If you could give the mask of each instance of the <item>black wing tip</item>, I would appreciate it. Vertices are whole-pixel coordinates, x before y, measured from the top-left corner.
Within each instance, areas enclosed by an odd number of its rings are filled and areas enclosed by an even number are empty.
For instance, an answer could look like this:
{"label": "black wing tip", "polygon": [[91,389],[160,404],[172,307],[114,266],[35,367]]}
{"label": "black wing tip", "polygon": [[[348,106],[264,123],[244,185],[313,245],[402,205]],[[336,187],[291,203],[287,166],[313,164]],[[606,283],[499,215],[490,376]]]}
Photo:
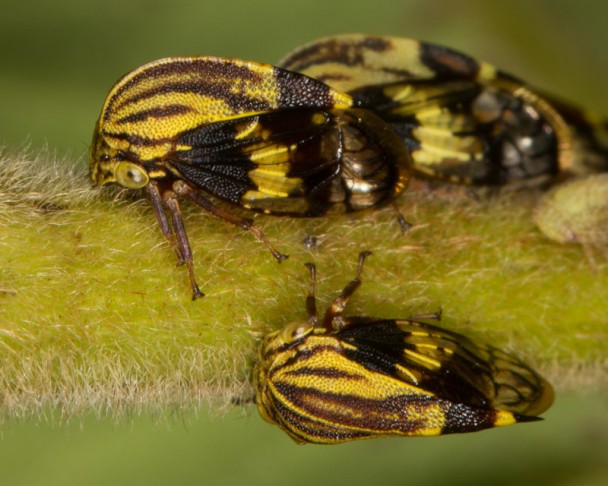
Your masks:
{"label": "black wing tip", "polygon": [[536,416],[531,415],[527,415],[514,413],[513,415],[517,423],[533,422],[542,421],[544,420],[544,418]]}

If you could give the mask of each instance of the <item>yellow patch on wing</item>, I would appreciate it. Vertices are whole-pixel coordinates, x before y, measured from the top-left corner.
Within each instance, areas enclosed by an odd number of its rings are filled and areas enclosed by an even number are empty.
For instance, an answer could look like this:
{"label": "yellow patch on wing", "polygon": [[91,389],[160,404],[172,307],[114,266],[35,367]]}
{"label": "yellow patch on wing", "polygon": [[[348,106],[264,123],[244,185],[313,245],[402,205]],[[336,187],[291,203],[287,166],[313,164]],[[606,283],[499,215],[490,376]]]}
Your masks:
{"label": "yellow patch on wing", "polygon": [[[280,87],[276,80],[269,74],[274,72],[274,67],[268,64],[233,59],[232,62],[237,65],[242,65],[246,66],[248,70],[258,75],[261,81],[257,80],[245,80],[241,79],[238,84],[234,84],[233,89],[237,92],[242,92],[247,96],[256,99],[263,100],[272,106],[278,108],[280,93]],[[229,76],[227,79],[231,79]]]}
{"label": "yellow patch on wing", "polygon": [[437,403],[429,403],[420,408],[412,407],[408,408],[408,420],[415,423],[418,422],[422,425],[420,428],[415,429],[411,435],[426,436],[436,436],[442,434],[444,425],[446,421],[445,411],[441,404]]}
{"label": "yellow patch on wing", "polygon": [[483,62],[479,62],[479,71],[477,77],[477,79],[483,82],[486,82],[494,80],[496,78],[497,70],[493,65]]}
{"label": "yellow patch on wing", "polygon": [[445,164],[451,162],[467,162],[471,160],[470,154],[444,148],[426,144],[422,144],[421,148],[413,153],[412,155],[415,162],[421,165],[421,167],[417,167],[419,170],[424,172],[424,166],[428,166]]}
{"label": "yellow patch on wing", "polygon": [[474,129],[476,125],[476,121],[472,117],[450,112],[450,110],[438,106],[434,106],[420,110],[415,113],[417,121],[422,125],[431,127],[444,128],[450,129],[451,132],[459,132]]}
{"label": "yellow patch on wing", "polygon": [[420,142],[420,148],[411,154],[415,162],[424,165],[436,165],[452,161],[459,161],[466,162],[483,159],[483,147],[480,140],[476,137],[471,136],[455,137],[451,131],[436,128],[424,127],[419,127],[412,132],[417,140]]}
{"label": "yellow patch on wing", "polygon": [[[143,146],[138,149],[138,156],[143,160],[151,160],[162,157],[166,156],[167,153],[173,151],[175,146],[172,142],[166,142],[147,146]],[[186,148],[189,149],[190,147]]]}
{"label": "yellow patch on wing", "polygon": [[[430,79],[435,76],[435,72],[421,62],[420,51],[421,44],[417,40],[392,37],[381,37],[387,44],[386,49],[377,49],[364,47],[370,36],[359,34],[349,34],[318,39],[295,50],[279,62],[280,66],[287,69],[299,71],[307,75],[320,80],[341,91],[350,91],[364,86],[388,84],[403,80],[403,67],[407,65],[408,79]],[[343,58],[334,59],[331,52],[324,52],[324,44],[331,45],[337,40],[343,48],[340,54],[348,59],[357,59],[357,62],[344,62]],[[299,66],[300,62],[304,62],[304,66]]]}
{"label": "yellow patch on wing", "polygon": [[[404,354],[407,358],[419,363],[429,369],[437,370],[441,368],[441,362],[414,350],[403,349]],[[416,346],[417,348],[426,347],[422,344],[417,344]],[[436,350],[436,346],[432,345],[425,345],[432,348]]]}
{"label": "yellow patch on wing", "polygon": [[321,370],[331,369],[338,370],[346,375],[337,380],[331,376],[325,376],[318,374],[311,376],[298,376],[294,378],[291,372],[295,369],[289,366],[274,374],[273,380],[277,382],[290,382],[302,388],[311,387],[317,392],[329,394],[341,394],[345,396],[357,396],[363,399],[373,401],[384,401],[396,396],[433,397],[432,393],[406,383],[391,376],[381,374],[369,370],[359,363],[344,356],[341,348],[333,338],[318,337],[309,339],[305,346],[300,346],[299,351],[304,352],[309,349],[312,353],[307,359],[305,364],[306,368],[312,370],[316,369]]}
{"label": "yellow patch on wing", "polygon": [[330,91],[330,95],[334,103],[333,109],[347,109],[353,107],[354,102],[351,96],[343,92],[332,89]]}
{"label": "yellow patch on wing", "polygon": [[235,140],[245,139],[250,136],[256,131],[259,130],[259,122],[254,118],[247,123],[243,123],[239,124],[235,127],[237,131],[234,137]]}
{"label": "yellow patch on wing", "polygon": [[303,179],[295,177],[286,177],[284,171],[277,171],[261,167],[248,172],[248,176],[257,185],[257,190],[253,191],[248,191],[243,197],[243,201],[250,201],[258,199],[263,199],[277,197],[288,197],[294,195],[300,195],[303,191]]}
{"label": "yellow patch on wing", "polygon": [[270,198],[285,197],[303,194],[303,179],[296,177],[288,177],[287,175],[291,167],[290,158],[291,150],[295,150],[295,147],[277,144],[268,145],[263,143],[256,146],[252,146],[249,155],[251,161],[255,163],[257,167],[248,172],[249,179],[257,185],[257,190],[249,191],[242,197],[244,202]]}
{"label": "yellow patch on wing", "polygon": [[251,146],[249,158],[258,165],[270,166],[274,166],[274,168],[265,168],[265,170],[279,173],[286,174],[289,168],[289,155],[290,149],[295,148],[290,146],[275,144],[269,146],[261,145]]}
{"label": "yellow patch on wing", "polygon": [[496,416],[494,420],[494,426],[505,426],[515,424],[517,421],[513,413],[501,410],[496,411]]}

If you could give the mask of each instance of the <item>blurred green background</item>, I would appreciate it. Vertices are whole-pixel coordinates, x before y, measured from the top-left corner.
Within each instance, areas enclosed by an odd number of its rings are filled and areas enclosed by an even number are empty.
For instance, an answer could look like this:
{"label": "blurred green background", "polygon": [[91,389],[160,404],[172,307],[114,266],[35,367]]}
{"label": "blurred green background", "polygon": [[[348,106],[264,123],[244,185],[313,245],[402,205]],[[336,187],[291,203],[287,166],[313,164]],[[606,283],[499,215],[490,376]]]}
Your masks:
{"label": "blurred green background", "polygon": [[[608,28],[608,8],[604,0],[374,0],[281,2],[276,0],[239,1],[147,0],[60,0],[53,2],[4,0],[0,17],[0,143],[12,149],[28,143],[35,149],[47,146],[61,156],[69,154],[84,164],[93,126],[108,89],[122,74],[148,61],[165,56],[207,54],[274,62],[298,45],[320,36],[350,32],[361,32],[411,37],[448,45],[492,63],[543,88],[608,115]],[[335,484],[446,484],[608,484],[608,407],[605,393],[592,396],[562,396],[546,415],[547,421],[465,436],[428,439],[370,441],[333,447],[297,446],[277,429],[262,423],[254,410],[245,418],[235,410],[221,419],[208,417],[206,412],[162,421],[143,416],[121,424],[87,417],[68,426],[52,426],[34,421],[0,425],[0,483],[9,485],[138,484]]]}

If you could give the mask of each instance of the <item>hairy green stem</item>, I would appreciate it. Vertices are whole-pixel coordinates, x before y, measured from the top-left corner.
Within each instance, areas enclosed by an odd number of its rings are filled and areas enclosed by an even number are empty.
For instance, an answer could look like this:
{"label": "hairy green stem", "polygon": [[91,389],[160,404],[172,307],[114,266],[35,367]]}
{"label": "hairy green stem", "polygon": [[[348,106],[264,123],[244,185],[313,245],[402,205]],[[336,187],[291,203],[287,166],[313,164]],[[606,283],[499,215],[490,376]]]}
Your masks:
{"label": "hairy green stem", "polygon": [[[115,415],[131,412],[194,408],[206,402],[219,406],[251,396],[250,372],[260,334],[306,317],[305,298],[309,281],[304,263],[315,260],[318,270],[317,291],[321,302],[328,302],[355,275],[357,255],[362,248],[374,251],[363,272],[363,284],[350,303],[350,313],[399,318],[443,309],[443,326],[513,351],[540,369],[558,390],[589,388],[608,383],[608,345],[606,307],[608,265],[604,257],[591,263],[580,246],[551,243],[534,225],[531,211],[539,194],[510,194],[474,199],[461,190],[431,190],[417,182],[397,203],[414,228],[402,236],[393,208],[320,219],[294,219],[259,216],[255,222],[279,250],[291,256],[279,266],[263,246],[249,234],[185,204],[186,222],[194,253],[196,275],[206,297],[192,302],[185,268],[176,266],[176,256],[163,238],[149,203],[115,191],[92,188],[83,162],[57,161],[46,152],[35,157],[25,152],[0,154],[0,415],[5,418],[42,416],[49,411],[67,416],[88,412]],[[317,246],[310,245],[311,236],[316,236]]]}

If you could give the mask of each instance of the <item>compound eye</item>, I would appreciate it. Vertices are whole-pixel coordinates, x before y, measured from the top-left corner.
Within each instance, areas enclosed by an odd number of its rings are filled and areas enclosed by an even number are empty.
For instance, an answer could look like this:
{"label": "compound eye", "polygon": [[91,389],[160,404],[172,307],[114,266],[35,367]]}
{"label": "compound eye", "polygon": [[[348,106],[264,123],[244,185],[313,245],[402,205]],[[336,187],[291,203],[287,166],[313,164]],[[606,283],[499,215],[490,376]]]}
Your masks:
{"label": "compound eye", "polygon": [[281,341],[286,344],[292,344],[297,342],[301,340],[309,334],[313,330],[313,326],[309,323],[303,322],[305,323],[293,323],[286,326],[281,332]]}
{"label": "compound eye", "polygon": [[124,187],[132,189],[138,189],[143,187],[148,184],[149,178],[144,169],[134,163],[128,162],[121,162],[117,164],[115,174],[116,182]]}

